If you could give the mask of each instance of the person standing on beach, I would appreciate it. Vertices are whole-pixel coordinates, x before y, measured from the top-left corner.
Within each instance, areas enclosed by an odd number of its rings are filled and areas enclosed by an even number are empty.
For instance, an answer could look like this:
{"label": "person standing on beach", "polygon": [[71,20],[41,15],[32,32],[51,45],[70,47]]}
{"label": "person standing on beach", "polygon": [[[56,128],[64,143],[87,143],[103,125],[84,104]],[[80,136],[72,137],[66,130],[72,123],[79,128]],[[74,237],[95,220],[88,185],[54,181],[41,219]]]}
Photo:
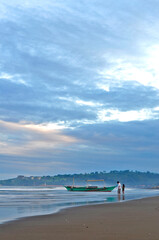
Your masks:
{"label": "person standing on beach", "polygon": [[117,181],[118,189],[118,194],[122,193],[121,192],[121,185],[119,181]]}
{"label": "person standing on beach", "polygon": [[122,187],[122,192],[124,195],[125,189],[125,184],[123,184]]}

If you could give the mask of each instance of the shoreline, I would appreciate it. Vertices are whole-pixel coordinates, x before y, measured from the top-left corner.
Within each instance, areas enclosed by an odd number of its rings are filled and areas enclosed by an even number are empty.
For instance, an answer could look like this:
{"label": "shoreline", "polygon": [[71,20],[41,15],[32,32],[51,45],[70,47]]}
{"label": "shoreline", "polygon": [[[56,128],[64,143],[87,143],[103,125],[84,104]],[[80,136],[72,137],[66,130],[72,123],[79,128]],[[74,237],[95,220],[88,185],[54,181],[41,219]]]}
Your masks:
{"label": "shoreline", "polygon": [[159,236],[158,220],[159,218],[159,197],[154,196],[148,198],[129,200],[124,202],[120,202],[105,204],[96,204],[72,207],[63,209],[56,213],[45,215],[26,217],[11,221],[0,225],[0,239],[6,240],[10,240],[14,239],[19,240],[48,240],[55,239],[59,240],[66,239],[70,240],[77,239],[88,239],[128,240],[144,240],[148,239],[157,240]]}
{"label": "shoreline", "polygon": [[[18,217],[13,219],[4,221],[5,222],[0,223],[0,226],[3,225],[16,222],[17,221],[19,221],[24,220],[29,218],[40,217],[54,215],[66,210],[72,209],[73,208],[77,208],[89,206],[95,206],[109,204],[113,205],[118,203],[121,204],[132,201],[145,199],[150,198],[159,197],[159,196],[151,196],[149,197],[144,197],[133,199],[123,200],[115,202],[109,202],[93,203],[85,204],[70,206],[67,207],[65,206],[61,208],[54,212],[46,214],[42,214],[27,216]],[[123,196],[123,194],[120,195]]]}

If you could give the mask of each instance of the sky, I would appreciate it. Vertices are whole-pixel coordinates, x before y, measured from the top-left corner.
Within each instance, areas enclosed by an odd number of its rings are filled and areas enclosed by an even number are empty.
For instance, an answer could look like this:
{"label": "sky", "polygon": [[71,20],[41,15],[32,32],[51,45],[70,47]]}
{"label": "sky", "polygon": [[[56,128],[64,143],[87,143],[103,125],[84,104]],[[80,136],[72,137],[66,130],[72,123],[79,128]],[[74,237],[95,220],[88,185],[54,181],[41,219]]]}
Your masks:
{"label": "sky", "polygon": [[0,0],[0,7],[0,154],[0,179],[10,178],[18,175],[35,176],[92,172],[96,171],[127,170],[150,171],[159,173],[159,54],[159,0],[120,0],[116,1],[110,0],[22,0]]}

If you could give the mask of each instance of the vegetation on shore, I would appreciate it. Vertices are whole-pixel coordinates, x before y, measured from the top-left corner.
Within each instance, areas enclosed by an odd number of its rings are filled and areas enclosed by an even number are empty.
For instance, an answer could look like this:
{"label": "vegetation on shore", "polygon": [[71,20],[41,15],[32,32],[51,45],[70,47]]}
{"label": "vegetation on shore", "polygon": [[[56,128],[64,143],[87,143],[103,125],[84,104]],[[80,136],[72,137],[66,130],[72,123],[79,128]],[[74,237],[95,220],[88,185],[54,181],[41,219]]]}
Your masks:
{"label": "vegetation on shore", "polygon": [[98,172],[74,174],[67,174],[51,176],[32,176],[28,177],[21,175],[17,176],[16,178],[5,180],[0,180],[0,185],[3,186],[43,186],[48,185],[46,186],[59,185],[72,185],[73,181],[73,177],[75,180],[75,184],[79,184],[86,185],[86,182],[88,179],[93,180],[104,179],[106,183],[106,185],[112,184],[116,184],[117,180],[118,180],[122,183],[126,183],[126,186],[141,187],[145,187],[158,188],[159,184],[159,174],[155,173],[147,172],[131,171],[127,170],[123,171],[118,171],[114,170],[109,172],[108,173],[104,171],[102,172]]}

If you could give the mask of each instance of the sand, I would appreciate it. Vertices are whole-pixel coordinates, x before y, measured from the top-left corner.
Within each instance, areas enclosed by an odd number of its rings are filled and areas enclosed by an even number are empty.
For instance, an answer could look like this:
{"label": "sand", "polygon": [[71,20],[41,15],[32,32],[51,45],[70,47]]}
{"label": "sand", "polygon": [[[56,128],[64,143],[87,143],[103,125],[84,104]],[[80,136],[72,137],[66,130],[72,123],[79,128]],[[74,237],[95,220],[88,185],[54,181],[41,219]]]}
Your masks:
{"label": "sand", "polygon": [[0,225],[0,240],[64,240],[134,240],[159,240],[159,197],[153,197],[144,199],[109,204],[91,205],[66,209],[58,213],[50,215],[33,217],[25,218],[4,224]]}

